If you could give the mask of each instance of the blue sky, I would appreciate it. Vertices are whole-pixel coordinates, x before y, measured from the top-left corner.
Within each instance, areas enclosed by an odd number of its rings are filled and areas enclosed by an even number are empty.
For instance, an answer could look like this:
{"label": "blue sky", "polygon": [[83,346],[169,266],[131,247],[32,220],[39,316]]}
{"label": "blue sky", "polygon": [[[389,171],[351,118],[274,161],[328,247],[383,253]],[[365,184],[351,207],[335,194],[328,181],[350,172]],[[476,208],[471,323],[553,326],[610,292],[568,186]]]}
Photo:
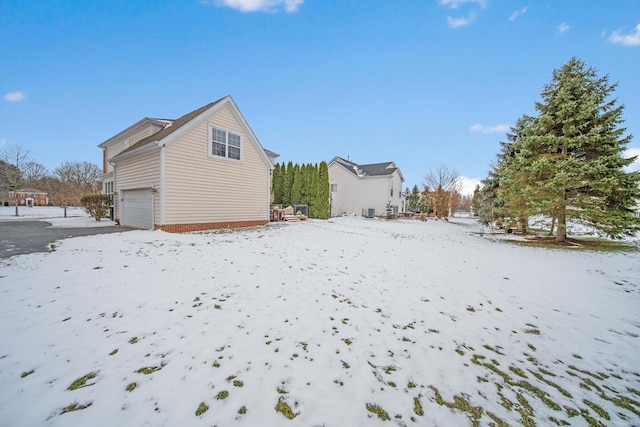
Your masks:
{"label": "blue sky", "polygon": [[508,128],[523,114],[535,114],[534,105],[553,73],[575,55],[619,85],[614,95],[625,106],[626,132],[636,135],[628,153],[640,155],[640,0],[284,0],[46,1],[4,0],[0,7],[0,149],[16,143],[31,151],[31,157],[51,170],[65,161],[89,161],[101,165],[100,143],[144,117],[176,118],[224,96],[231,95],[264,147],[280,154],[279,160],[313,164],[339,155],[358,163],[396,162],[405,176],[405,186],[421,185],[426,171],[444,165],[471,179],[485,178]]}

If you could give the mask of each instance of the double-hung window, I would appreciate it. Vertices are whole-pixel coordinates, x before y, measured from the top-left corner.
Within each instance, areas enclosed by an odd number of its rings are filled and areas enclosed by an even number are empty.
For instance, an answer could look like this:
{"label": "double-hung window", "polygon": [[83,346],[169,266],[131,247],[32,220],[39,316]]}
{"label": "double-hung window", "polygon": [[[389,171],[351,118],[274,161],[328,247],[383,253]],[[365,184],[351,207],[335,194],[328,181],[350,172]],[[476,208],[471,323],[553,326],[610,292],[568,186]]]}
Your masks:
{"label": "double-hung window", "polygon": [[211,155],[216,156],[225,157],[231,159],[240,160],[241,156],[241,136],[237,134],[212,126],[210,127],[211,143]]}

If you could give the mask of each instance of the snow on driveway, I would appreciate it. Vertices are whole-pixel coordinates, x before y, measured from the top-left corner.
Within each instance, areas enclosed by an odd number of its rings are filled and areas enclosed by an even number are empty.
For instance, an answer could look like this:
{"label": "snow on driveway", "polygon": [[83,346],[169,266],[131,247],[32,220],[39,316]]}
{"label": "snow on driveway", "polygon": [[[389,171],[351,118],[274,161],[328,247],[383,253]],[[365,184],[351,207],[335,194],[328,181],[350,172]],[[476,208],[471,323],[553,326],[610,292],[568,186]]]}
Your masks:
{"label": "snow on driveway", "polygon": [[187,234],[142,231],[74,238],[62,241],[55,252],[14,257],[0,263],[0,425],[22,426],[117,425],[216,426],[242,425],[341,426],[384,425],[556,425],[640,425],[640,254],[553,250],[517,246],[479,233],[474,221],[438,222],[364,220],[360,218],[338,218],[327,221],[313,220],[241,230]]}

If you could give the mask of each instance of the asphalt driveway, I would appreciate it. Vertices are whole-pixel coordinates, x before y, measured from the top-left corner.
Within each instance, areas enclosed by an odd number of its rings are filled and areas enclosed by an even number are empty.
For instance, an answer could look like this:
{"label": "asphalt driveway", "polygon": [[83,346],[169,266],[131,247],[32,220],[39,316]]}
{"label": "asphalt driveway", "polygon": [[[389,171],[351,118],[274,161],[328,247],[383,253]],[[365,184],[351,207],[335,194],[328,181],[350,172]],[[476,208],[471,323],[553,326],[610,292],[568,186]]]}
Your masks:
{"label": "asphalt driveway", "polygon": [[10,221],[0,221],[0,259],[5,259],[15,255],[50,251],[50,243],[64,238],[129,231],[134,229],[129,227],[117,226],[78,228],[47,228],[52,225],[44,220],[12,220]]}

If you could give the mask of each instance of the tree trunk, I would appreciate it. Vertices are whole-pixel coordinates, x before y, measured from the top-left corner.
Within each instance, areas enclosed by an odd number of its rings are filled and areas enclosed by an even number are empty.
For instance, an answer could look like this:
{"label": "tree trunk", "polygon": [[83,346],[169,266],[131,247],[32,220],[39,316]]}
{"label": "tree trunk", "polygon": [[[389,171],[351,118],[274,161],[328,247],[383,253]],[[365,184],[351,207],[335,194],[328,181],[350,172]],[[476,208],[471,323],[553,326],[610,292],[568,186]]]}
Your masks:
{"label": "tree trunk", "polygon": [[519,223],[518,225],[523,235],[529,234],[528,233],[528,218],[526,217],[520,217],[519,219]]}
{"label": "tree trunk", "polygon": [[565,208],[559,208],[557,215],[557,228],[555,240],[557,242],[566,242],[567,238],[566,231],[566,215]]}
{"label": "tree trunk", "polygon": [[551,226],[548,234],[550,235],[548,236],[552,236],[554,233],[556,219],[556,215],[555,214],[552,218]]}

